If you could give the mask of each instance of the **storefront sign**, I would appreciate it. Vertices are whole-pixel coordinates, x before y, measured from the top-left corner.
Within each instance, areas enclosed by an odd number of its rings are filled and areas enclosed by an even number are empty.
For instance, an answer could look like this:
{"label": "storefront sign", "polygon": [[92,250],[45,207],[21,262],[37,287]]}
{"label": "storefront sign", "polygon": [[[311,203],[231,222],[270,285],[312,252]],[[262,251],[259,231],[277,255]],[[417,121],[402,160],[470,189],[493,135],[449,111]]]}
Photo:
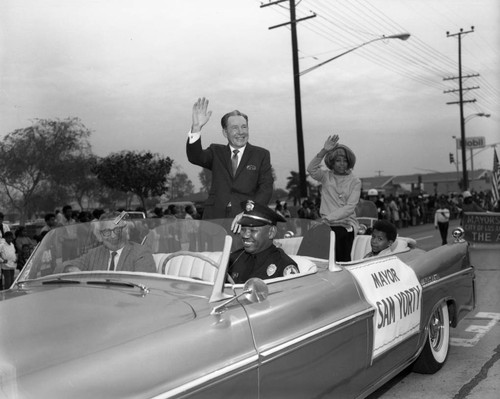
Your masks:
{"label": "storefront sign", "polygon": [[[476,137],[467,137],[465,140],[465,148],[468,149],[482,148],[485,147],[485,137],[483,136],[478,136]],[[462,142],[461,139],[456,139],[457,147],[457,149],[461,149]]]}

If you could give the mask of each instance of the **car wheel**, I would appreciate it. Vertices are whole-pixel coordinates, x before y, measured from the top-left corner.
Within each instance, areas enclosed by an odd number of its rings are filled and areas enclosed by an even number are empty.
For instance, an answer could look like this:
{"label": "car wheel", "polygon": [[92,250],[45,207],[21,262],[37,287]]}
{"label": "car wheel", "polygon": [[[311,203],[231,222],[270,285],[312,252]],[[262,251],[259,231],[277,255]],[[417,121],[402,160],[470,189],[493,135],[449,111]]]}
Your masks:
{"label": "car wheel", "polygon": [[446,303],[442,302],[433,313],[429,321],[427,338],[423,350],[413,366],[413,371],[425,374],[432,374],[440,370],[446,361],[448,353],[450,340],[449,336],[450,334],[449,311]]}

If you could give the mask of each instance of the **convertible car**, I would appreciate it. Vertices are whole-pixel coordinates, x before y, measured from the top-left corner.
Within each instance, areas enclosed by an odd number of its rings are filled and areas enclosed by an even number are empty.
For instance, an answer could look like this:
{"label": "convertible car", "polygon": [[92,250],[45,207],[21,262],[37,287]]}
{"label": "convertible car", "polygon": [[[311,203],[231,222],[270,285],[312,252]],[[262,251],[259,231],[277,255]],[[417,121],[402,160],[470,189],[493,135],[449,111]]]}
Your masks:
{"label": "convertible car", "polygon": [[55,229],[45,236],[10,289],[0,292],[0,398],[64,398],[269,398],[364,398],[408,366],[421,373],[435,373],[447,359],[450,331],[475,305],[474,270],[469,261],[468,246],[459,230],[454,232],[455,242],[427,252],[410,246],[405,238],[398,238],[390,255],[363,259],[369,248],[369,236],[357,236],[352,252],[353,262],[336,263],[333,250],[335,237],[326,226],[313,221],[291,220],[279,227],[279,237],[274,241],[297,262],[300,273],[268,280],[250,279],[244,284],[233,284],[228,281],[227,271],[230,252],[240,247],[239,237],[229,232],[230,221],[212,221],[130,218],[124,231],[129,241],[142,246],[145,254],[154,260],[155,272],[121,270],[119,261],[116,270],[82,270],[73,266],[88,252],[102,245],[102,232],[97,224],[82,224]]}

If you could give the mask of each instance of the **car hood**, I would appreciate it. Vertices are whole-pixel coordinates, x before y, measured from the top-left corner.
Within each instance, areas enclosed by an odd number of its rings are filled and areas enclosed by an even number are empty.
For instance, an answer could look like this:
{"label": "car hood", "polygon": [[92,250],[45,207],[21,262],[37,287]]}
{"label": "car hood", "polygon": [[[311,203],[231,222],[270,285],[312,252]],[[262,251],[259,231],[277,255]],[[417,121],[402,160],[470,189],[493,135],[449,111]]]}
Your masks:
{"label": "car hood", "polygon": [[192,308],[180,297],[156,289],[142,296],[139,290],[105,286],[97,287],[85,284],[68,286],[39,286],[21,291],[10,291],[0,303],[0,319],[9,323],[0,322],[0,363],[14,372],[17,378],[36,371],[124,344],[193,319],[195,314]]}

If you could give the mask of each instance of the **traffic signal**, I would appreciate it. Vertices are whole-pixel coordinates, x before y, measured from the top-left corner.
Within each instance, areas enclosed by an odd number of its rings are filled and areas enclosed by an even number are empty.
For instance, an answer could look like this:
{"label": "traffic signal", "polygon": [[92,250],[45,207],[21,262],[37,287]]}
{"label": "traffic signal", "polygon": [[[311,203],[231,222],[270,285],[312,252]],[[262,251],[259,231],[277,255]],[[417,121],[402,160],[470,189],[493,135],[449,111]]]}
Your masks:
{"label": "traffic signal", "polygon": [[451,152],[449,155],[449,160],[450,164],[455,162],[454,160],[454,156]]}

